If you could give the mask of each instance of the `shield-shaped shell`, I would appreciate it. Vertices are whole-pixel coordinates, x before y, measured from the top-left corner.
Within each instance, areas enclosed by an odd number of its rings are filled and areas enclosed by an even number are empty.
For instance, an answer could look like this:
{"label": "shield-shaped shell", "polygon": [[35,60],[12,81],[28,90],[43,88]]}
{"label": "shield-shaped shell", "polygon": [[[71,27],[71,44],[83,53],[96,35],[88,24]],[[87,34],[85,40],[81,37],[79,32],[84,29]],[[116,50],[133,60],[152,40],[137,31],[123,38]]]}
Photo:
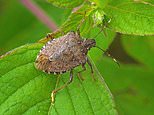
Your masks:
{"label": "shield-shaped shell", "polygon": [[63,73],[67,71],[69,71],[76,67],[76,66],[83,65],[87,62],[87,55],[88,51],[91,47],[95,46],[96,43],[94,39],[82,39],[79,34],[80,33],[74,32],[68,32],[67,34],[56,39],[53,39],[46,43],[40,51],[35,62],[35,66],[40,70],[42,70],[48,73]]}

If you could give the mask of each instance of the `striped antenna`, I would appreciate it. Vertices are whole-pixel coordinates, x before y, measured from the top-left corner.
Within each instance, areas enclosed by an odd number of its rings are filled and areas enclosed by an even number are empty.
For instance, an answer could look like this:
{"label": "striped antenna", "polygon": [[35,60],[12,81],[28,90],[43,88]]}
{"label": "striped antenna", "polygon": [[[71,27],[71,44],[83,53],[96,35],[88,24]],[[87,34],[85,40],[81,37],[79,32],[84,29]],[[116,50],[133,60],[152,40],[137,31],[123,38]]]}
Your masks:
{"label": "striped antenna", "polygon": [[106,51],[101,48],[97,46],[94,46],[99,49],[107,56],[111,58],[112,58],[112,59],[120,68],[120,65],[118,61]]}

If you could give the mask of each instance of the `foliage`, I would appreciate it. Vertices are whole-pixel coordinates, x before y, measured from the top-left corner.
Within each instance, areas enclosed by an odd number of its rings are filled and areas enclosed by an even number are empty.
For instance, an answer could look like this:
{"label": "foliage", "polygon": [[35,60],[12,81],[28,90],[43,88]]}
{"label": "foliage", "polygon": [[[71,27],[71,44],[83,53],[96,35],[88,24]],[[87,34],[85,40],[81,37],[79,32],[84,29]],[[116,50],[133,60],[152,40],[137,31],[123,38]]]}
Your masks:
{"label": "foliage", "polygon": [[[153,95],[154,97],[153,90],[154,74],[153,70],[154,64],[153,58],[154,54],[154,44],[153,40],[154,30],[154,8],[153,1],[149,0],[144,1],[140,0],[136,1],[130,0],[85,0],[48,0],[51,4],[41,1],[36,1],[37,4],[44,9],[55,22],[60,26],[58,31],[55,36],[57,37],[61,35],[61,32],[66,33],[71,30],[76,31],[78,26],[81,25],[80,29],[81,35],[85,38],[93,38],[102,28],[105,34],[101,33],[96,37],[97,45],[104,49],[108,49],[113,40],[116,38],[117,32],[124,34],[120,36],[124,48],[127,53],[140,64],[121,64],[120,69],[110,58],[102,57],[102,52],[94,48],[90,51],[89,55],[93,64],[96,81],[92,81],[89,67],[87,65],[87,71],[82,73],[82,76],[86,79],[83,81],[79,80],[76,76],[81,67],[75,68],[75,77],[73,83],[63,90],[57,93],[56,97],[56,101],[54,105],[51,104],[50,99],[50,93],[55,87],[57,77],[54,75],[49,75],[37,70],[34,66],[34,62],[37,55],[44,43],[34,43],[51,31],[38,20],[27,10],[24,7],[19,1],[9,1],[9,2],[2,0],[3,7],[0,7],[1,11],[0,26],[1,30],[0,32],[2,39],[0,38],[1,54],[15,47],[20,46],[20,47],[13,50],[4,55],[1,56],[0,61],[0,114],[38,114],[42,115],[49,114],[83,114],[87,115],[91,114],[102,115],[116,115],[118,110],[119,114],[130,115],[134,115],[138,114],[142,115],[154,113],[153,108],[154,104]],[[61,76],[60,86],[69,79],[69,72]],[[115,99],[116,106],[117,110],[116,111],[113,98],[107,86],[108,84]],[[22,45],[28,42],[32,44]],[[107,84],[104,83],[103,77]],[[61,16],[64,18],[60,20]]]}

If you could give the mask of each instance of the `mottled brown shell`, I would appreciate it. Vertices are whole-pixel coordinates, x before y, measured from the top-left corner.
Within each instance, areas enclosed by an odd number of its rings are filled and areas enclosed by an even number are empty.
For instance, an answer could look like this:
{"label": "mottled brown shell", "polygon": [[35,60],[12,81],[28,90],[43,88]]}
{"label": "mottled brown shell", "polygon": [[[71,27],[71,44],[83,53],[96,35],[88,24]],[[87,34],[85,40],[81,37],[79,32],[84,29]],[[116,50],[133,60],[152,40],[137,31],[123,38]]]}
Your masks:
{"label": "mottled brown shell", "polygon": [[86,43],[88,42],[85,42],[86,40],[81,39],[79,35],[80,34],[78,34],[74,32],[70,32],[65,35],[59,38],[51,40],[48,42],[46,44],[41,50],[37,57],[35,64],[36,68],[37,68],[40,70],[42,70],[48,73],[54,73],[52,72],[58,73],[62,73],[70,70],[74,68],[79,65],[84,64],[85,64],[87,60],[87,56],[86,56],[89,49],[88,45]]}

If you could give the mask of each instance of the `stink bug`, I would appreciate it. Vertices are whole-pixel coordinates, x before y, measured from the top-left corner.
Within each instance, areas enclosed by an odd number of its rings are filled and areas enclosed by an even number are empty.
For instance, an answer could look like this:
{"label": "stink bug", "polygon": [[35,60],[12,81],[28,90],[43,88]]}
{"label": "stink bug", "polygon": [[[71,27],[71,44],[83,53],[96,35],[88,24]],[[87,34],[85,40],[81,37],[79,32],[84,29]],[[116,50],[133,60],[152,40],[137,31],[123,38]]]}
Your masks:
{"label": "stink bug", "polygon": [[68,32],[66,35],[59,37],[61,38],[53,39],[51,40],[46,43],[40,51],[40,52],[37,57],[35,63],[36,68],[45,72],[49,74],[52,73],[57,74],[61,74],[68,71],[70,72],[70,78],[68,82],[63,86],[59,88],[52,91],[51,97],[51,101],[54,102],[54,94],[65,87],[72,82],[73,78],[73,69],[78,66],[81,65],[82,65],[83,70],[79,72],[79,73],[86,70],[85,65],[87,63],[88,63],[91,69],[92,74],[93,73],[93,69],[91,64],[87,56],[88,51],[93,47],[97,44],[96,43],[94,39],[81,39],[79,32],[75,32],[71,31],[72,32]]}
{"label": "stink bug", "polygon": [[[102,49],[97,46],[96,45],[96,41],[93,39],[82,39],[80,36],[79,32],[75,32],[71,31],[72,32],[68,32],[67,34],[56,39],[53,39],[49,41],[43,46],[38,55],[36,59],[35,64],[36,68],[45,72],[49,74],[53,73],[56,74],[60,74],[64,73],[68,71],[70,72],[70,77],[69,81],[59,88],[56,89],[52,91],[51,96],[51,100],[53,104],[54,100],[54,95],[60,90],[64,88],[73,81],[73,69],[76,67],[81,65],[83,69],[83,70],[78,72],[79,78],[80,76],[81,78],[80,73],[86,70],[85,65],[87,62],[91,69],[91,73],[93,74],[93,70],[92,65],[87,55],[88,51],[93,47],[96,47],[101,50],[106,54],[111,57],[109,54]],[[112,59],[116,62],[117,62],[114,58]]]}

